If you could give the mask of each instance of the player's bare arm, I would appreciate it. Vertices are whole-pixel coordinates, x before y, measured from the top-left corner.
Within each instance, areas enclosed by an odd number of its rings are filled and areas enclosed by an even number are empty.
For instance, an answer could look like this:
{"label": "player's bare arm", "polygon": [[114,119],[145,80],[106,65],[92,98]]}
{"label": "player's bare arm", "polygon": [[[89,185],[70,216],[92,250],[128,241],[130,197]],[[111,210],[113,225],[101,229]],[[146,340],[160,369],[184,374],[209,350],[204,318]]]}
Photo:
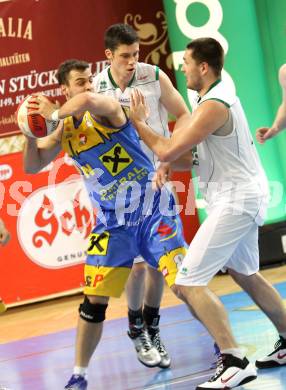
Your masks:
{"label": "player's bare arm", "polygon": [[60,124],[56,130],[50,135],[44,138],[39,139],[27,137],[24,146],[23,156],[24,162],[24,169],[26,173],[37,173],[51,162],[59,153],[61,149],[62,124]]}
{"label": "player's bare arm", "polygon": [[[160,100],[169,113],[176,117],[176,123],[173,132],[178,128],[187,127],[190,122],[191,114],[184,100],[178,91],[173,85],[171,81],[167,75],[160,69],[159,78],[161,90],[161,96]],[[170,168],[175,171],[182,171],[189,170],[192,166],[192,155],[191,151],[189,151],[177,160],[172,162]]]}
{"label": "player's bare arm", "polygon": [[169,78],[165,73],[160,70],[159,77],[161,89],[161,96],[160,100],[169,113],[176,117],[176,122],[173,132],[176,128],[187,127],[190,120],[191,114],[184,100],[178,91],[173,85]]}
{"label": "player's bare arm", "polygon": [[160,100],[163,105],[169,113],[176,117],[176,121],[179,122],[183,120],[185,116],[188,118],[190,114],[187,106],[184,100],[180,94],[173,85],[171,81],[167,75],[160,69],[159,78],[161,90],[161,95]]}
{"label": "player's bare arm", "polygon": [[[191,114],[184,100],[178,91],[173,85],[170,79],[164,72],[160,70],[159,77],[161,89],[161,96],[160,100],[169,113],[176,117],[176,123],[173,132],[174,132],[179,128],[183,128],[188,126],[190,122],[191,118]],[[173,161],[170,168],[175,171],[186,171],[190,170],[192,166],[192,155],[191,151],[188,151],[178,159]]]}
{"label": "player's bare arm", "polygon": [[257,129],[256,134],[257,141],[261,144],[275,136],[281,131],[286,128],[286,64],[283,64],[279,71],[279,81],[282,91],[282,101],[279,107],[274,121],[271,127],[262,127]]}
{"label": "player's bare arm", "polygon": [[171,169],[174,171],[189,171],[192,169],[193,165],[193,157],[191,149],[183,154],[177,159],[171,163]]}
{"label": "player's bare arm", "polygon": [[177,128],[172,135],[171,139],[167,139],[155,133],[146,123],[148,116],[148,109],[143,95],[137,90],[132,94],[131,103],[130,117],[137,129],[140,136],[150,149],[159,157],[160,161],[174,161],[204,140],[208,135],[213,133],[225,123],[228,117],[228,109],[222,103],[212,100],[206,101],[200,105],[191,118],[186,127]]}
{"label": "player's bare arm", "polygon": [[84,111],[88,111],[95,116],[106,117],[113,126],[122,126],[126,121],[124,113],[118,101],[110,97],[104,96],[90,92],[83,92],[74,96],[62,105],[60,109],[55,110],[55,105],[53,104],[43,95],[38,95],[38,102],[29,106],[30,114],[39,114],[46,118],[46,119],[55,120],[55,111],[56,113],[57,119],[63,119],[69,116],[73,116],[77,117],[83,115]]}

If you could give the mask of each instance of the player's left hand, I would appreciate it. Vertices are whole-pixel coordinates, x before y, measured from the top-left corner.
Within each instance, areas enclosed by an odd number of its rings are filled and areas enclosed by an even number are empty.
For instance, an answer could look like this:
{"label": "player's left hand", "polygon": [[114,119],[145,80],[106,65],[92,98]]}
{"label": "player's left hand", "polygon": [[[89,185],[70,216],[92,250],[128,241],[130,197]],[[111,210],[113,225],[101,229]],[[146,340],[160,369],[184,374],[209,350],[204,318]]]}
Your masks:
{"label": "player's left hand", "polygon": [[58,101],[55,103],[51,102],[47,97],[42,94],[34,94],[29,100],[28,108],[29,112],[29,115],[35,114],[39,114],[45,118],[45,119],[52,120],[51,116],[54,111],[60,107],[60,105]]}
{"label": "player's left hand", "polygon": [[271,126],[273,127],[262,127],[257,129],[256,132],[256,137],[257,141],[261,144],[263,144],[269,139],[270,139],[278,134],[279,131],[277,127]]}
{"label": "player's left hand", "polygon": [[156,191],[160,189],[170,180],[171,172],[170,163],[165,162],[163,163],[161,162],[156,171],[152,180],[152,189]]}
{"label": "player's left hand", "polygon": [[144,122],[148,119],[150,112],[149,106],[147,104],[146,100],[144,96],[138,89],[134,89],[131,94],[130,113],[130,118],[133,123],[140,122]]}

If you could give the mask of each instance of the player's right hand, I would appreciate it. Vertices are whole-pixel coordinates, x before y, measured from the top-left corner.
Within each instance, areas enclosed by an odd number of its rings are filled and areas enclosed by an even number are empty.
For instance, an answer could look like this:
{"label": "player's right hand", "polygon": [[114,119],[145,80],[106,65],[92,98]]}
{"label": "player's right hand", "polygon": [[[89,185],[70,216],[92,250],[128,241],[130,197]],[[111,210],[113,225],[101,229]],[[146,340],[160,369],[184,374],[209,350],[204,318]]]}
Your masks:
{"label": "player's right hand", "polygon": [[29,101],[28,109],[29,111],[29,115],[38,114],[39,114],[45,118],[45,119],[52,120],[51,114],[57,109],[61,107],[58,101],[54,103],[48,98],[44,95],[40,93],[38,93],[33,95]]}
{"label": "player's right hand", "polygon": [[131,121],[134,123],[139,122],[145,122],[148,118],[150,114],[150,109],[142,92],[137,89],[134,89],[131,94],[130,107],[130,113],[129,111]]}
{"label": "player's right hand", "polygon": [[170,163],[162,163],[162,161],[156,171],[152,180],[152,188],[154,191],[158,191],[159,190],[170,180],[171,172]]}

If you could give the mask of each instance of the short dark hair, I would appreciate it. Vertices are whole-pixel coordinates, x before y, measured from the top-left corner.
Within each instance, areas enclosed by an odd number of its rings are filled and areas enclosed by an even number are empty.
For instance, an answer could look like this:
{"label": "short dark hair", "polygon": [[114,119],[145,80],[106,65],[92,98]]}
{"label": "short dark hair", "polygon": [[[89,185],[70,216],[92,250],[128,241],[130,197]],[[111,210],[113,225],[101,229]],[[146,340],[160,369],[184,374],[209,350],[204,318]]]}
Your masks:
{"label": "short dark hair", "polygon": [[136,42],[139,42],[139,37],[137,33],[130,25],[121,23],[116,24],[112,25],[105,31],[104,38],[105,49],[109,49],[112,51],[116,50],[119,45],[123,44],[130,45]]}
{"label": "short dark hair", "polygon": [[208,38],[199,38],[192,41],[187,45],[187,49],[192,50],[192,57],[197,63],[206,62],[211,66],[216,76],[220,75],[223,67],[224,61],[224,51],[220,43],[216,40],[212,38],[206,37]]}
{"label": "short dark hair", "polygon": [[85,61],[74,59],[69,59],[60,64],[60,65],[56,74],[57,79],[59,84],[62,85],[68,85],[69,83],[69,74],[72,70],[76,70],[83,71],[90,67],[89,63]]}

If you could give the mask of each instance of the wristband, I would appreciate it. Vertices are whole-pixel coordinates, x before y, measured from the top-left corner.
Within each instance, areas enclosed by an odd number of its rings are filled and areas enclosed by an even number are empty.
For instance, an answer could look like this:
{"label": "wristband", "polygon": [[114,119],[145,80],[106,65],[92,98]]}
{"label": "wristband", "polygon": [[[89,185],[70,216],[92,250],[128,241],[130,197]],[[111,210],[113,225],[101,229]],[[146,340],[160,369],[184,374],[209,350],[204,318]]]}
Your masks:
{"label": "wristband", "polygon": [[51,120],[54,121],[59,121],[59,109],[58,109],[54,111],[53,111],[51,115]]}

